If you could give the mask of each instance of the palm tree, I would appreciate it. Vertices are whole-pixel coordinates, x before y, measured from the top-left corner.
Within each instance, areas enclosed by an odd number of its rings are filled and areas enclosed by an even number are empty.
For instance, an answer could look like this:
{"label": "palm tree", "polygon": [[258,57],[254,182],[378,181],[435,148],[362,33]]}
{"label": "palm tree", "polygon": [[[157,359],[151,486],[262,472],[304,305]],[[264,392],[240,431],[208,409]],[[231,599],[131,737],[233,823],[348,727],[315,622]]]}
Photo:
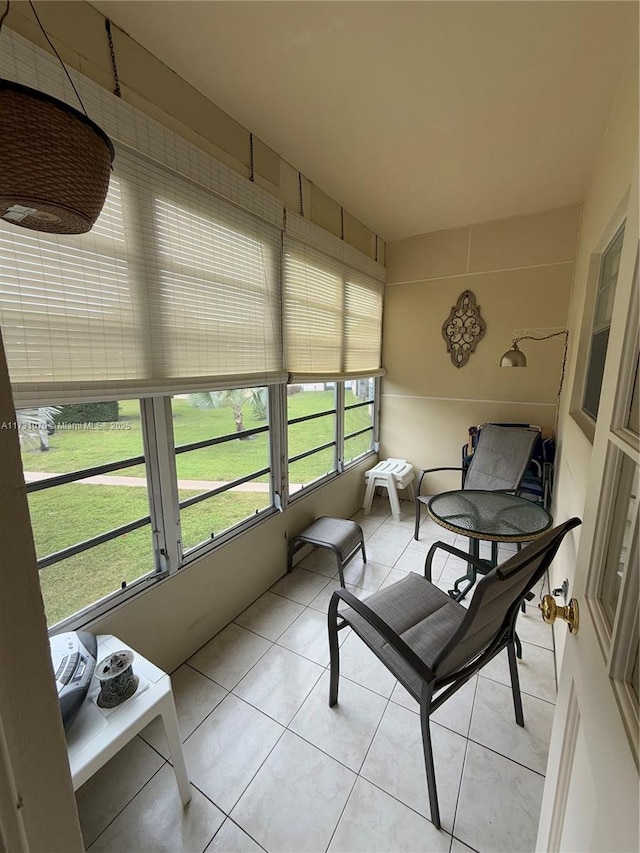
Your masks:
{"label": "palm tree", "polygon": [[58,407],[49,406],[16,410],[16,416],[19,433],[20,447],[28,446],[31,442],[39,442],[40,450],[44,452],[49,450],[49,436],[55,432],[55,417],[60,411]]}
{"label": "palm tree", "polygon": [[253,393],[253,389],[236,389],[232,390],[204,392],[193,393],[189,395],[188,401],[191,406],[203,409],[220,408],[226,406],[231,407],[236,428],[236,432],[243,432],[245,429],[243,419],[243,407],[246,402],[252,399]]}

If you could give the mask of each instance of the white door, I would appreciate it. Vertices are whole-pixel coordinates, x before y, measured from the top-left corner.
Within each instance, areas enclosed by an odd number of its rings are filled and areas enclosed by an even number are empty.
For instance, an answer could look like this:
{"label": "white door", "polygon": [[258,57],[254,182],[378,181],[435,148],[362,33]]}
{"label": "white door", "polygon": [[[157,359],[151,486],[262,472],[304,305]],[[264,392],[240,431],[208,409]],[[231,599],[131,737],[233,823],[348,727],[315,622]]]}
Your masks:
{"label": "white door", "polygon": [[[538,851],[639,851],[638,820],[639,787],[638,764],[638,469],[639,458],[638,417],[638,173],[636,168],[625,224],[610,324],[585,505],[572,593],[581,607],[579,633],[566,636],[537,845]],[[567,625],[556,623],[556,631],[566,631]],[[597,336],[598,323],[594,321],[593,339]]]}

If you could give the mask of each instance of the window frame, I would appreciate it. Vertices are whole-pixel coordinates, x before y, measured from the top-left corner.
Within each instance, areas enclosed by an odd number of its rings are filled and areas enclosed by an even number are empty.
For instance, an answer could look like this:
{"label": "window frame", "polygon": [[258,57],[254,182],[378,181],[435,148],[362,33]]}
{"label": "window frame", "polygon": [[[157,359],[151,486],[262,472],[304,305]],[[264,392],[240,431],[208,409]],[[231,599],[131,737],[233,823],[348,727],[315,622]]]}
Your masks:
{"label": "window frame", "polygon": [[[334,470],[312,481],[292,494],[287,487],[287,505],[323,485],[359,464],[365,459],[378,453],[379,447],[379,421],[381,381],[380,376],[365,377],[373,380],[373,399],[345,406],[345,382],[350,381],[348,378],[339,380],[319,377],[316,382],[334,382],[336,387],[336,425],[334,441],[317,447],[291,458],[285,453],[286,463],[287,485],[288,487],[288,467],[290,463],[309,456],[316,452],[335,445],[336,457]],[[371,426],[349,433],[345,431],[346,411],[367,405],[373,405],[373,421]],[[345,441],[354,436],[367,432],[372,432],[371,448],[345,463]],[[292,419],[286,418],[286,437],[288,446],[288,428],[290,424],[297,423],[332,414],[332,410]]]}
{"label": "window frame", "polygon": [[[341,460],[342,470],[346,470],[358,464],[369,455],[379,453],[379,426],[380,404],[381,378],[377,377],[365,377],[373,381],[373,399],[348,405],[344,403],[345,382],[342,383],[343,393],[343,416],[342,446]],[[350,433],[346,433],[346,412],[361,407],[373,405],[373,416],[371,426]],[[345,447],[347,440],[367,432],[372,432],[370,449],[347,461],[345,459]]]}
{"label": "window frame", "polygon": [[[334,408],[304,416],[289,418],[288,413],[288,406],[285,401],[286,423],[286,443],[287,451],[284,458],[285,462],[286,489],[287,505],[330,481],[342,472],[340,468],[340,395],[340,382],[332,379],[324,380],[320,377],[312,383],[300,383],[304,384],[326,384],[330,382],[335,385],[334,392]],[[294,456],[289,456],[289,426],[329,416],[335,415],[335,424],[333,440],[317,446]],[[332,447],[334,448],[334,465],[333,470],[303,485],[294,492],[290,490],[289,468],[291,464],[314,455]],[[284,390],[288,401],[287,385]]]}
{"label": "window frame", "polygon": [[589,368],[599,282],[605,254],[622,229],[626,227],[627,210],[629,201],[629,192],[627,191],[621,200],[590,257],[587,279],[586,296],[580,328],[580,335],[576,364],[581,366],[576,374],[571,396],[569,414],[593,446],[595,436],[596,420],[583,409],[583,404]]}
{"label": "window frame", "polygon": [[[172,466],[175,479],[175,487],[172,491],[174,498],[174,511],[178,521],[179,540],[177,550],[177,560],[179,569],[199,559],[225,542],[248,529],[256,523],[276,514],[274,467],[273,443],[271,439],[272,428],[270,410],[268,405],[267,425],[244,430],[240,433],[234,432],[175,447],[175,440],[172,441]],[[179,495],[177,469],[175,462],[177,456],[190,451],[227,443],[238,439],[240,435],[248,436],[267,433],[267,443],[269,458],[269,466],[231,480],[223,486],[217,487],[186,499],[180,500]],[[269,474],[269,506],[229,527],[207,540],[187,549],[183,547],[180,517],[181,510],[205,501],[210,498],[229,491],[236,486],[254,479]],[[171,397],[167,397],[171,414]]]}
{"label": "window frame", "polygon": [[[617,250],[619,268],[626,222],[623,222],[600,255],[599,260],[598,278],[596,288],[590,328],[588,354],[581,396],[581,412],[595,424],[598,412],[609,338],[611,326],[611,311],[613,307],[613,299],[611,303],[611,308],[608,319],[598,324],[598,317],[600,306],[600,297],[607,289],[612,290],[614,300],[618,274],[618,270],[611,276],[607,282],[603,281],[606,262],[615,245],[619,242]],[[597,341],[600,337],[606,331],[606,342],[600,378],[597,390],[598,399],[595,412],[590,411],[587,407],[587,392],[589,388],[592,369],[596,363],[594,359]]]}
{"label": "window frame", "polygon": [[[69,547],[37,559],[38,573],[47,567],[106,543],[128,532],[150,526],[150,540],[153,544],[149,556],[152,567],[122,588],[114,590],[50,626],[49,633],[58,633],[63,630],[73,630],[105,614],[117,604],[122,603],[147,587],[150,582],[155,582],[169,575],[168,569],[163,558],[165,537],[162,516],[159,507],[157,490],[152,487],[157,476],[154,470],[157,460],[151,451],[151,427],[143,400],[138,400],[140,408],[143,453],[134,457],[81,469],[25,484],[27,495],[69,484],[88,477],[108,473],[141,464],[145,466],[149,514],[124,525],[120,525],[105,532],[81,541]],[[84,402],[95,402],[88,399]]]}
{"label": "window frame", "polygon": [[[143,454],[78,470],[26,484],[27,494],[136,465],[145,464],[150,515],[119,526],[65,549],[62,557],[52,561],[49,554],[37,561],[39,569],[107,542],[128,531],[150,525],[151,549],[149,555],[150,570],[121,589],[117,589],[50,626],[49,633],[86,627],[157,583],[168,579],[257,525],[273,517],[300,498],[318,490],[378,451],[380,393],[381,379],[373,376],[373,400],[345,405],[345,380],[326,379],[335,384],[335,408],[289,420],[287,410],[287,384],[281,383],[268,386],[268,420],[266,425],[245,430],[243,434],[267,434],[270,458],[269,477],[269,506],[196,546],[183,550],[180,523],[180,509],[229,490],[236,485],[261,475],[263,469],[235,479],[224,486],[183,501],[179,498],[176,459],[181,454],[195,449],[218,445],[237,438],[235,432],[182,445],[176,448],[173,427],[172,396],[165,394],[139,399]],[[336,427],[332,441],[297,455],[294,459],[304,458],[325,447],[334,447],[335,470],[313,481],[293,494],[289,492],[288,471],[288,429],[290,423],[298,423],[335,413]],[[373,426],[345,435],[345,419],[347,411],[366,405],[374,405]],[[344,464],[344,443],[350,436],[372,431],[372,449]],[[81,398],[92,402],[88,394]],[[184,394],[184,388],[175,393]]]}

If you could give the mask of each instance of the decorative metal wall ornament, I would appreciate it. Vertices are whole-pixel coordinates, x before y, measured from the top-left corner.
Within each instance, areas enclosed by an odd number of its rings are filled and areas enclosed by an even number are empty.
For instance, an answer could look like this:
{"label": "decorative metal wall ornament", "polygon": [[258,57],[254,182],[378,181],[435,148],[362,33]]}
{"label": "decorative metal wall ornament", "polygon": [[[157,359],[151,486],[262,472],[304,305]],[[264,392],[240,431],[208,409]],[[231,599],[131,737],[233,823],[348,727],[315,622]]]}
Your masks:
{"label": "decorative metal wall ornament", "polygon": [[459,368],[465,365],[477,344],[485,334],[486,327],[473,293],[468,289],[460,294],[455,306],[452,306],[450,315],[442,326],[442,334],[447,346],[447,350],[450,354],[452,363]]}

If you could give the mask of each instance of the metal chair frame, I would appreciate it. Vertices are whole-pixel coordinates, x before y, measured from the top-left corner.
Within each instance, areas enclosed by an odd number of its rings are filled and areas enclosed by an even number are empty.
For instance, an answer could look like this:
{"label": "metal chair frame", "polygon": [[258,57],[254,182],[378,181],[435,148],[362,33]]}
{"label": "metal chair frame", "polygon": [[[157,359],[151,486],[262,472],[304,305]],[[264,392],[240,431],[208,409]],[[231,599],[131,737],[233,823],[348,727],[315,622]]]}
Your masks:
{"label": "metal chair frame", "polygon": [[[349,625],[354,631],[419,703],[423,748],[432,821],[437,829],[441,827],[430,727],[430,715],[501,651],[507,649],[516,724],[524,727],[524,719],[517,667],[515,625],[521,604],[527,592],[544,576],[566,533],[582,521],[573,517],[528,545],[500,566],[481,579],[465,616],[439,653],[431,667],[365,602],[343,589],[334,591],[328,608],[328,624],[330,655],[330,679],[329,704],[332,708],[338,701],[339,667],[338,631]],[[539,563],[520,590],[506,606],[501,625],[483,649],[478,649],[455,671],[439,676],[437,667],[456,646],[457,641],[473,636],[473,629],[480,618],[482,599],[491,586],[506,580],[517,580],[517,572],[523,572],[536,559]],[[349,618],[349,611],[337,611],[341,600],[367,622],[411,668],[422,682],[419,693],[367,638]],[[468,560],[470,556],[446,543],[436,541],[427,554],[424,573],[425,582],[430,584],[432,560],[437,550],[441,549]],[[482,568],[481,562],[473,559]]]}

